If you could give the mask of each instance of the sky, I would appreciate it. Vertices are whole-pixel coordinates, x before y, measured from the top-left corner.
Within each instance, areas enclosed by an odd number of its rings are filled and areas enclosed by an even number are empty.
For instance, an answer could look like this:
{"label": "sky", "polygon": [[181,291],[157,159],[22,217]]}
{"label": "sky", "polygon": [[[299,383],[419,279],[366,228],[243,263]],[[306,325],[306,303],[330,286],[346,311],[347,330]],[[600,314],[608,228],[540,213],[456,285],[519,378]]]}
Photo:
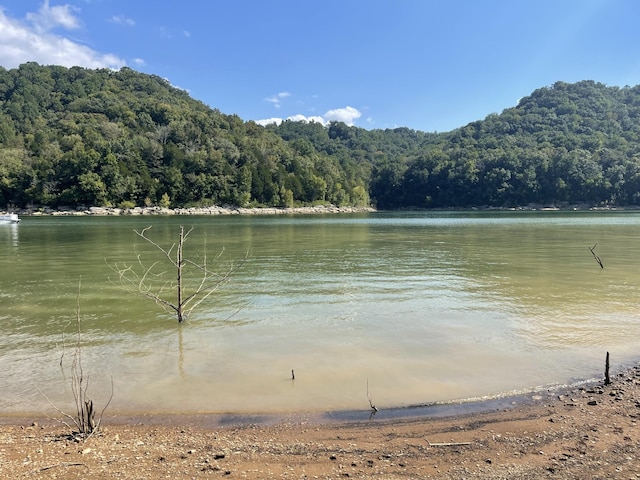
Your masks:
{"label": "sky", "polygon": [[562,81],[592,80],[612,86],[640,85],[640,2],[636,0],[182,0],[0,0],[0,66],[10,69],[32,60],[40,64],[118,69],[124,66],[159,76],[213,108],[263,124],[287,119],[322,122],[338,121],[368,129],[405,127],[428,132],[446,132],[514,106],[536,89]]}

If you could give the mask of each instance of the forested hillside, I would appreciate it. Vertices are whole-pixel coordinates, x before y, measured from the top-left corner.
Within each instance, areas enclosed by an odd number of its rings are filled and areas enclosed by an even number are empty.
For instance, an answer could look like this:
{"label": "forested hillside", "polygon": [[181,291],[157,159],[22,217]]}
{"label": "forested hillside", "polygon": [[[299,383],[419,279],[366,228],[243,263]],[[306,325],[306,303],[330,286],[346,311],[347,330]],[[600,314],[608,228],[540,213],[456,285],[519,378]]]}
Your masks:
{"label": "forested hillside", "polygon": [[405,163],[391,158],[385,163],[377,162],[371,185],[371,193],[380,207],[390,208],[409,206],[430,207],[483,205],[500,206],[526,205],[531,203],[562,205],[580,203],[595,205],[640,205],[640,86],[620,88],[610,87],[590,80],[573,84],[558,82],[552,87],[539,89],[519,101],[518,105],[443,135],[438,144],[425,149]]}
{"label": "forested hillside", "polygon": [[538,204],[640,205],[640,87],[613,88],[591,81],[545,87],[520,100],[517,106],[447,133],[428,133],[407,129],[367,130],[335,122],[326,127],[317,123],[288,122],[264,127],[206,106],[160,78],[124,68],[119,71],[43,66],[30,62],[10,71],[0,68],[0,208],[34,206],[189,206],[193,205],[288,206],[327,203],[364,206],[370,203],[381,209],[527,205]]}
{"label": "forested hillside", "polygon": [[117,71],[41,66],[31,62],[13,70],[0,69],[0,206],[24,206],[28,204],[53,206],[102,205],[124,206],[145,205],[179,206],[216,204],[285,206],[329,202],[340,205],[364,205],[369,203],[367,189],[371,166],[366,163],[348,162],[342,166],[335,156],[321,155],[285,141],[253,122],[244,122],[236,115],[226,115],[197,101],[159,77],[142,74],[127,68]]}

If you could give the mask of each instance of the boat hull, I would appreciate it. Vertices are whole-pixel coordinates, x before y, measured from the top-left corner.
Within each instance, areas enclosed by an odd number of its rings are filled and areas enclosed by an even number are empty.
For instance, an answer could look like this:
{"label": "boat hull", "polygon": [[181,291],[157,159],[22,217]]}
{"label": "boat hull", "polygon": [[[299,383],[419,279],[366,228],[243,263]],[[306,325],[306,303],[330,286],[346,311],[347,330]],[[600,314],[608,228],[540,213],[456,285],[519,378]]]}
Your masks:
{"label": "boat hull", "polygon": [[5,215],[0,215],[0,224],[15,224],[19,223],[20,220],[17,214],[7,214]]}

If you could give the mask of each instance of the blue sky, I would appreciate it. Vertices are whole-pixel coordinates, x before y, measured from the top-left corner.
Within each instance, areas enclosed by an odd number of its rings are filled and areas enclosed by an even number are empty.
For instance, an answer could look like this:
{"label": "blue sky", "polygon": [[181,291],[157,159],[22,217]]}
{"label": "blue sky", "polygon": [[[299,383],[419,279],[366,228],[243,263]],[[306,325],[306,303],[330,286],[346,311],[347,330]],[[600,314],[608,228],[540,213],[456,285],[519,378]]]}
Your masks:
{"label": "blue sky", "polygon": [[308,119],[323,122],[338,120],[369,129],[403,126],[424,131],[448,131],[515,105],[519,99],[537,88],[563,81],[595,80],[614,87],[640,84],[640,2],[633,0],[271,0],[45,0],[0,0],[0,65],[11,69],[27,61],[72,66],[119,68],[125,66],[162,77],[212,107],[229,114],[238,114],[243,120]]}

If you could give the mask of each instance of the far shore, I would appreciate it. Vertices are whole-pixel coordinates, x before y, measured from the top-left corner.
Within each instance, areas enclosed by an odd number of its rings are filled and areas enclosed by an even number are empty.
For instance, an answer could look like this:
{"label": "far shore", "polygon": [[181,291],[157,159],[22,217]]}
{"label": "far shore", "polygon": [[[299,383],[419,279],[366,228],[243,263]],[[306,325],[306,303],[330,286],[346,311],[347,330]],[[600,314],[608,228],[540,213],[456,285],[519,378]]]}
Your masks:
{"label": "far shore", "polygon": [[[182,216],[197,215],[202,216],[213,215],[301,215],[369,213],[378,212],[376,208],[369,206],[338,206],[331,204],[324,205],[293,207],[242,207],[225,205],[221,206],[168,208],[156,206],[127,208],[91,206],[65,207],[54,208],[48,207],[31,207],[4,211],[0,210],[0,214],[14,213],[20,216],[170,216],[175,215]],[[531,205],[515,207],[500,207],[478,206],[464,208],[452,207],[447,207],[432,209],[408,209],[392,210],[399,212],[405,212],[464,211],[636,211],[640,210],[640,206],[596,206],[585,204],[574,204],[561,206],[549,205]]]}
{"label": "far shore", "polygon": [[114,207],[87,207],[69,208],[63,207],[55,209],[49,207],[17,209],[12,211],[20,216],[159,216],[182,215],[282,215],[363,213],[376,211],[373,207],[336,206],[328,204],[324,205],[299,207],[262,207],[250,208],[230,206],[189,207],[179,208],[167,208],[155,206],[149,207],[120,208]]}

